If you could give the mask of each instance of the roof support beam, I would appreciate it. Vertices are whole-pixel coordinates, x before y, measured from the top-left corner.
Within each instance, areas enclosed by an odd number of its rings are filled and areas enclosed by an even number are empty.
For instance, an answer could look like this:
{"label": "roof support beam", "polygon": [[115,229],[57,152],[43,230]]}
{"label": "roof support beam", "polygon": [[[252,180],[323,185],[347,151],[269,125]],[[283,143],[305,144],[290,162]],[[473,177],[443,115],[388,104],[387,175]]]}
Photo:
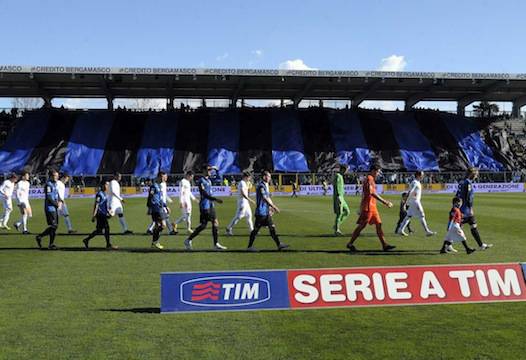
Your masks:
{"label": "roof support beam", "polygon": [[171,76],[168,81],[168,85],[167,92],[168,94],[166,106],[167,110],[171,111],[174,110],[174,95],[173,97],[174,90],[173,92],[174,77]]}
{"label": "roof support beam", "polygon": [[364,91],[365,92],[360,93],[352,98],[351,103],[353,108],[356,108],[382,85],[384,81],[383,79],[379,79],[375,81]]}
{"label": "roof support beam", "polygon": [[30,74],[30,82],[33,88],[40,96],[43,99],[45,108],[51,108],[52,106],[52,101],[53,97],[44,89],[34,74]]}
{"label": "roof support beam", "polygon": [[485,100],[487,96],[499,88],[507,82],[502,80],[497,80],[484,87],[480,93],[466,96],[457,100],[457,114],[461,115],[465,115],[465,108],[472,103],[478,100]]}
{"label": "roof support beam", "polygon": [[461,104],[463,103],[457,102],[457,115],[461,116],[465,116],[465,111],[466,105]]}
{"label": "roof support beam", "polygon": [[513,100],[512,109],[512,117],[520,117],[520,109],[524,106],[526,105],[526,95],[517,98]]}
{"label": "roof support beam", "polygon": [[107,98],[112,98],[113,96],[108,82],[105,77],[105,75],[102,75],[100,79],[100,85],[102,90],[106,97]]}
{"label": "roof support beam", "polygon": [[311,89],[314,83],[314,79],[310,78],[305,84],[301,91],[300,91],[294,96],[293,101],[294,107],[297,108],[299,104],[302,100],[308,93]]}
{"label": "roof support beam", "polygon": [[499,80],[493,82],[486,86],[487,87],[482,88],[480,93],[466,96],[457,100],[458,102],[466,104],[466,106],[478,100],[485,100],[486,96],[490,94],[492,92],[496,90],[504,84],[504,82],[503,82]]}
{"label": "roof support beam", "polygon": [[[366,100],[392,100],[405,101],[406,111],[416,106],[418,101],[460,101],[460,108],[474,101],[482,100],[511,102],[522,96],[526,96],[526,77],[511,75],[497,78],[493,76],[482,77],[478,74],[449,76],[444,74],[444,78],[435,79],[429,76],[443,76],[439,74],[425,75],[421,80],[416,74],[398,78],[386,73],[355,73],[338,80],[339,73],[332,76],[328,74],[318,75],[314,72],[288,74],[283,77],[274,74],[245,72],[235,75],[226,75],[224,80],[221,74],[196,72],[196,80],[193,80],[193,73],[189,71],[159,74],[147,73],[135,74],[129,70],[125,73],[93,73],[89,72],[65,73],[29,72],[7,72],[2,68],[0,72],[0,96],[13,97],[56,97],[137,98],[161,98],[168,99],[172,96],[177,103],[177,98],[197,98],[224,99],[240,106],[240,99],[285,99],[287,103],[292,100],[297,104],[306,99],[326,99],[351,100],[355,108]],[[385,75],[385,84],[380,82]],[[170,82],[174,83],[171,91]]]}
{"label": "roof support beam", "polygon": [[410,111],[414,108],[412,107],[417,104],[421,100],[421,96],[411,96],[405,100],[404,109],[404,111]]}
{"label": "roof support beam", "polygon": [[[428,86],[421,91],[418,92],[411,95],[406,99],[403,101],[405,101],[404,110],[408,111],[412,110],[413,106],[424,99],[429,96],[430,92],[431,94],[434,88],[435,89],[438,83],[437,79],[433,80],[432,84]],[[423,80],[421,80],[421,83],[423,83]]]}
{"label": "roof support beam", "polygon": [[114,109],[114,105],[113,103],[114,97],[112,93],[108,82],[106,78],[106,75],[102,75],[100,78],[100,84],[102,91],[104,94],[106,98],[107,102],[107,108],[108,110],[112,110]]}
{"label": "roof support beam", "polygon": [[243,89],[245,85],[245,82],[243,78],[241,78],[238,83],[236,88],[233,93],[231,97],[231,100],[230,107],[236,107],[236,104],[240,93]]}
{"label": "roof support beam", "polygon": [[52,98],[47,96],[43,96],[42,98],[44,102],[44,103],[43,107],[47,109],[53,108],[52,107]]}

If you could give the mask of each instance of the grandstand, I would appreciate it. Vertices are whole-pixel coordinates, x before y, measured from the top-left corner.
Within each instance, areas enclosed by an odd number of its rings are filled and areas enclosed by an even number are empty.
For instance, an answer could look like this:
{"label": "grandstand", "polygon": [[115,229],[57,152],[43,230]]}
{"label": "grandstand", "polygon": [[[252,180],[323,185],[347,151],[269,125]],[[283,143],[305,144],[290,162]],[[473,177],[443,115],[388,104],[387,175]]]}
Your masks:
{"label": "grandstand", "polygon": [[6,141],[8,136],[12,130],[15,122],[16,117],[14,113],[8,112],[2,111],[4,112],[0,112],[0,146],[2,146],[5,142]]}
{"label": "grandstand", "polygon": [[[462,171],[472,165],[489,172],[511,172],[524,167],[526,135],[520,109],[526,102],[526,74],[443,73],[413,72],[217,69],[127,68],[43,66],[0,66],[0,97],[42,97],[45,109],[27,112],[14,120],[14,114],[4,114],[1,119],[2,149],[0,153],[0,173],[24,170],[39,174],[52,165],[75,176],[92,176],[111,173],[115,170],[138,177],[151,177],[161,170],[177,174],[190,170],[198,170],[206,162],[216,165],[222,175],[239,173],[243,170],[259,171],[267,169],[283,173],[327,173],[339,162],[347,163],[353,171],[365,171],[372,162],[379,162],[387,171],[404,172],[419,169],[437,172]],[[511,118],[490,120],[465,117],[465,107],[481,100],[513,102]],[[57,97],[106,98],[109,110],[71,111],[51,108],[51,100]],[[158,112],[133,112],[113,109],[113,101],[120,98],[165,98],[168,111]],[[174,104],[180,99],[221,99],[230,101],[230,108],[175,109]],[[361,109],[360,104],[367,100],[405,101],[404,111],[387,112]],[[421,101],[457,101],[457,114],[413,109]],[[267,99],[281,100],[282,108],[245,108],[244,100]],[[323,107],[323,101],[346,100],[350,106],[340,110]],[[302,100],[319,100],[319,107],[301,108]]]}
{"label": "grandstand", "polygon": [[[0,66],[0,97],[40,97],[45,101],[42,109],[0,111],[0,177],[27,169],[33,176],[30,192],[33,217],[22,221],[35,236],[50,223],[45,170],[51,167],[72,175],[65,199],[72,233],[60,216],[56,242],[59,251],[40,251],[34,237],[6,228],[0,230],[0,262],[3,266],[0,339],[5,339],[0,358],[161,358],[252,359],[357,359],[457,359],[524,358],[524,303],[526,288],[522,280],[524,253],[524,200],[526,125],[520,111],[526,96],[526,74],[473,74],[255,70],[87,68]],[[152,223],[149,180],[162,170],[170,173],[165,195],[171,197],[171,221],[188,211],[177,199],[181,189],[173,186],[184,171],[199,171],[206,162],[217,166],[220,175],[236,180],[242,170],[252,170],[256,182],[263,168],[275,172],[269,192],[282,197],[273,200],[280,210],[274,217],[278,235],[291,249],[275,251],[276,244],[262,234],[257,243],[260,253],[245,252],[252,229],[242,221],[231,236],[226,235],[228,221],[239,213],[236,183],[215,179],[213,194],[222,200],[213,211],[219,221],[219,239],[227,250],[209,249],[215,230],[205,229],[187,251],[184,221],[176,234],[165,232],[161,239],[164,249],[152,247],[153,235],[146,234]],[[287,280],[317,273],[344,278],[320,285],[321,303],[303,304],[314,311],[284,311],[296,301],[290,285],[273,280],[252,298],[213,309],[227,312],[166,315],[166,294],[185,303],[183,284],[171,290],[159,283],[159,274],[183,273],[185,283],[217,287],[212,278],[259,279],[266,270]],[[464,225],[470,246],[476,233],[485,243],[474,254],[439,254],[453,196],[470,165],[483,170],[476,182],[476,217],[481,227]],[[364,214],[360,193],[370,181],[362,176],[376,161],[386,170],[377,180],[377,190],[387,206],[380,209],[386,240],[397,248],[382,252],[376,239],[382,228],[367,227],[352,254],[345,246],[355,226],[356,212]],[[400,199],[418,168],[427,171],[422,183],[427,225],[439,234],[427,238],[416,217],[411,222],[415,232],[401,238],[395,235],[405,204]],[[127,220],[117,215],[92,218],[96,186],[117,170],[125,175],[119,185]],[[350,216],[341,223],[342,238],[336,231],[333,173],[338,163],[347,163],[352,170],[343,180]],[[466,117],[465,106],[478,100],[514,102],[512,114],[490,118]],[[60,97],[107,99],[108,109],[89,110],[53,108],[52,99]],[[166,99],[167,109],[160,111],[135,111],[113,107],[114,99],[153,98]],[[83,243],[101,217],[111,225],[111,247],[103,247],[102,237]],[[389,111],[364,109],[359,105],[366,100],[405,101],[404,109]],[[457,113],[417,109],[418,101],[452,101],[458,101]],[[477,276],[469,280],[468,296],[450,271],[466,270]],[[182,99],[203,99],[201,108],[175,107]],[[247,107],[248,100],[273,99],[274,107]],[[424,298],[424,278],[418,270],[437,275]],[[193,213],[193,230],[207,212],[196,204]],[[204,106],[208,99],[221,99],[231,105],[224,108]],[[332,100],[349,102],[342,109],[325,106]],[[222,305],[222,298],[209,299],[199,305]],[[372,274],[350,285],[352,274]],[[274,311],[230,311],[254,310],[272,303]],[[497,276],[504,267],[518,277]],[[189,299],[205,289],[191,287]],[[304,100],[314,101],[319,106],[303,107]],[[290,196],[293,181],[300,197]],[[273,304],[285,296],[290,305]],[[513,292],[520,279],[521,298]],[[431,287],[445,291],[444,296],[429,291]],[[418,304],[445,304],[440,306],[397,306]],[[375,298],[365,303],[367,289]],[[19,217],[13,212],[9,226]],[[498,304],[474,304],[498,300]]]}
{"label": "grandstand", "polygon": [[517,161],[515,168],[525,168],[526,164],[525,160],[526,156],[525,147],[526,149],[526,124],[522,118],[511,119],[498,121],[493,122],[489,127],[489,132],[488,132],[500,148],[513,154]]}

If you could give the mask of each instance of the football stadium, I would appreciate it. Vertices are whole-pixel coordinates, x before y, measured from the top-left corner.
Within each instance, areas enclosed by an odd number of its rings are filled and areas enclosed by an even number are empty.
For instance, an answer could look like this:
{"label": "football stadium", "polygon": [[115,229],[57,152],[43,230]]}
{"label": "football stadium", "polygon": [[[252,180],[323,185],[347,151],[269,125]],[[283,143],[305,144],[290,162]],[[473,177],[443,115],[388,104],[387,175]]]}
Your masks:
{"label": "football stadium", "polygon": [[[0,64],[0,98],[17,100],[0,110],[0,295],[0,359],[523,359],[526,355],[526,254],[524,248],[526,208],[526,73],[300,69],[249,67],[136,67]],[[104,105],[95,108],[81,105],[86,98]],[[455,103],[451,110],[424,104]],[[57,100],[80,99],[76,107]]]}

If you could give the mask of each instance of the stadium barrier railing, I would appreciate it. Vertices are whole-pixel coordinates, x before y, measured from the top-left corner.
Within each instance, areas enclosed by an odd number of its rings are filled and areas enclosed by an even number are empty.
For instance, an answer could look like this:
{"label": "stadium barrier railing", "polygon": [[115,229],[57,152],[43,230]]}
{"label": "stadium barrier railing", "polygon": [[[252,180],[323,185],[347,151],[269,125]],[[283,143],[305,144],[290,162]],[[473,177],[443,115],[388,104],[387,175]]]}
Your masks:
{"label": "stadium barrier railing", "polygon": [[[289,195],[294,191],[293,183],[298,194],[303,195],[332,195],[332,180],[333,174],[324,173],[312,174],[292,174],[274,173],[270,191],[276,195]],[[507,173],[482,173],[476,182],[477,191],[484,192],[524,192],[526,180],[521,172]],[[423,182],[423,191],[433,193],[451,193],[456,191],[456,184],[465,177],[463,172],[451,172],[447,173],[430,173]],[[96,193],[98,184],[103,180],[110,180],[112,175],[96,175],[98,176],[73,177],[67,185],[69,197],[93,197]],[[413,173],[404,172],[398,173],[385,173],[377,182],[379,192],[389,194],[399,194],[409,189],[409,183],[413,177]],[[151,179],[137,177],[127,174],[123,174],[121,182],[121,192],[124,197],[146,197]],[[240,175],[227,175],[214,178],[215,193],[219,196],[228,196],[237,194],[237,183],[240,179]],[[345,192],[350,195],[359,195],[361,188],[361,181],[367,173],[352,173],[345,176]],[[36,198],[43,197],[43,185],[47,178],[43,175],[39,175],[32,178],[31,197]],[[184,174],[170,174],[167,185],[170,196],[178,196],[178,183]],[[257,182],[261,174],[255,174],[253,182]],[[256,189],[252,186],[251,193]],[[197,193],[197,187],[193,191]]]}
{"label": "stadium barrier railing", "polygon": [[[334,173],[272,173],[273,184],[280,186],[296,184],[297,185],[323,185],[324,182],[331,185]],[[521,171],[505,172],[480,172],[479,177],[475,182],[484,183],[517,183],[526,182],[526,170]],[[457,183],[465,178],[465,172],[461,171],[455,172],[427,172],[422,184],[438,184]],[[407,184],[414,178],[414,172],[384,172],[377,181],[377,183],[386,185]],[[112,178],[112,174],[101,174],[94,176],[72,176],[69,186],[78,188],[95,187],[104,179],[109,180]],[[152,179],[144,177],[138,177],[131,174],[122,174],[121,186],[128,187],[147,186]],[[229,185],[237,183],[241,178],[241,174],[223,174],[225,175],[212,177],[213,184],[217,186],[222,185]],[[350,172],[344,176],[345,184],[360,184],[362,179],[368,174],[365,172]],[[169,174],[167,184],[170,186],[177,186],[179,182],[185,175],[184,174]],[[46,174],[37,174],[32,176],[31,182],[33,186],[38,186],[44,184],[46,180]],[[256,182],[260,177],[259,172],[252,175]],[[3,174],[0,178],[5,178],[10,174]]]}

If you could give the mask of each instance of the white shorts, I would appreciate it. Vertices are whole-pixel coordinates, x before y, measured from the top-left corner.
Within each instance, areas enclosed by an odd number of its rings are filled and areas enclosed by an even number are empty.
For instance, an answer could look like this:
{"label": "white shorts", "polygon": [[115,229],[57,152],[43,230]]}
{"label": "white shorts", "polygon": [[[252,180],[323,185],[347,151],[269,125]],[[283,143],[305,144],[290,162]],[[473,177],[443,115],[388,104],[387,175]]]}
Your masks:
{"label": "white shorts", "polygon": [[249,204],[247,203],[238,203],[237,211],[236,213],[236,217],[241,218],[248,217],[252,217],[252,212]]}
{"label": "white shorts", "polygon": [[191,202],[187,203],[180,203],[181,213],[187,215],[191,215],[192,210],[192,206]]}
{"label": "white shorts", "polygon": [[161,212],[161,218],[164,220],[168,220],[170,216],[170,214],[169,214],[167,209],[165,208],[163,208]]}
{"label": "white shorts", "polygon": [[58,215],[61,216],[65,217],[69,216],[69,212],[66,203],[63,203],[61,207],[58,210]]}
{"label": "white shorts", "polygon": [[113,198],[110,203],[110,213],[112,216],[115,215],[122,215],[123,213],[123,207],[121,202],[119,199]]}
{"label": "white shorts", "polygon": [[29,201],[18,201],[18,207],[22,209],[31,209],[31,207]]}
{"label": "white shorts", "polygon": [[464,232],[459,224],[455,223],[454,223],[449,230],[445,237],[444,241],[453,242],[451,243],[457,242],[461,242],[466,240],[466,237]]}
{"label": "white shorts", "polygon": [[409,205],[407,212],[407,215],[411,217],[417,218],[421,218],[425,217],[425,214],[422,206],[421,203],[417,202],[410,202]]}
{"label": "white shorts", "polygon": [[12,201],[11,198],[5,199],[5,197],[2,201],[3,205],[3,208],[8,210],[12,210],[13,209],[12,205]]}

